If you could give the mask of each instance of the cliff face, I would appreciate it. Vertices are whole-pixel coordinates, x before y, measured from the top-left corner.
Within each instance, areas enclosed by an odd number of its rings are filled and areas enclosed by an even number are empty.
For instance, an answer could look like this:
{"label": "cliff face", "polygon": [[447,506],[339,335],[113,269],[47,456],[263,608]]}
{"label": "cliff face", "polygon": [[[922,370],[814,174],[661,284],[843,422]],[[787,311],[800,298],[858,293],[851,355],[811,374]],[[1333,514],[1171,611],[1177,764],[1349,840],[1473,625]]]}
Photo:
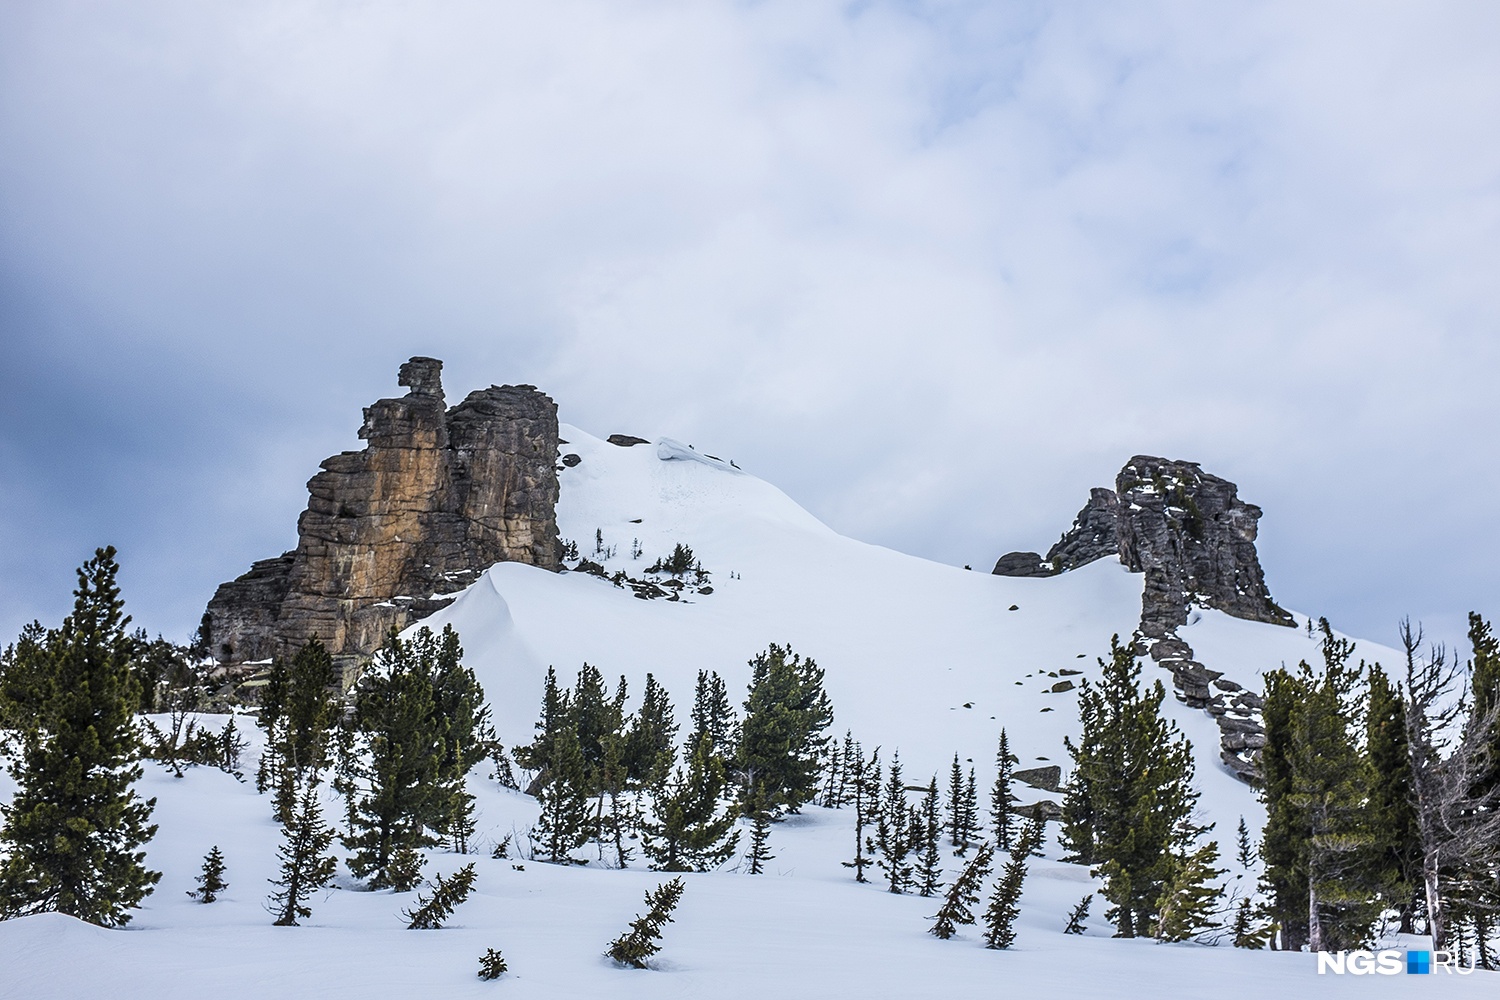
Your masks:
{"label": "cliff face", "polygon": [[1070,530],[1042,557],[1032,552],[1007,553],[996,563],[995,575],[1048,576],[1115,554],[1129,570],[1145,574],[1141,621],[1136,633],[1137,648],[1171,672],[1179,699],[1216,717],[1221,730],[1223,761],[1241,778],[1255,774],[1258,750],[1264,741],[1258,720],[1259,699],[1196,660],[1190,646],[1175,631],[1187,622],[1191,604],[1197,603],[1244,619],[1291,626],[1294,618],[1271,599],[1255,546],[1260,509],[1239,499],[1234,483],[1203,472],[1198,464],[1136,455],[1119,471],[1114,490],[1096,488]]}
{"label": "cliff face", "polygon": [[556,403],[530,385],[495,387],[474,392],[451,410],[445,407],[439,360],[415,357],[400,368],[399,384],[410,389],[404,397],[380,400],[365,409],[360,435],[367,447],[328,458],[308,484],[310,502],[298,522],[298,546],[292,553],[255,563],[250,572],[218,589],[205,615],[215,656],[228,665],[290,654],[313,636],[324,642],[348,678],[352,669],[375,649],[390,626],[402,627],[439,609],[494,562],[516,561],[556,570],[557,432]]}

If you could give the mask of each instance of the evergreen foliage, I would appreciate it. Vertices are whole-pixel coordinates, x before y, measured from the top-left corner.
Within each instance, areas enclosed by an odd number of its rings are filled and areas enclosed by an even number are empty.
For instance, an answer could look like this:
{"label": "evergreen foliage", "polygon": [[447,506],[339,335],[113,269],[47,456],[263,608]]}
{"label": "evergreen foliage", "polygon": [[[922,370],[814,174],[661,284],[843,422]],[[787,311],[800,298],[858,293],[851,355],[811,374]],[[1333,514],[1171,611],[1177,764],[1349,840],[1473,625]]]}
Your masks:
{"label": "evergreen foliage", "polygon": [[876,818],[875,847],[878,853],[877,865],[886,875],[889,892],[897,894],[904,893],[910,885],[913,871],[910,856],[913,849],[911,818],[906,806],[901,764],[898,752],[893,753],[882,797],[883,805]]}
{"label": "evergreen foliage", "polygon": [[678,726],[674,719],[674,711],[666,692],[650,673],[647,673],[642,705],[636,714],[626,739],[624,756],[629,780],[640,787],[650,783],[671,769]]}
{"label": "evergreen foliage", "polygon": [[932,897],[941,888],[943,869],[939,843],[942,826],[939,814],[939,795],[935,775],[931,780],[921,805],[919,826],[920,842],[915,877],[919,893],[922,897]]}
{"label": "evergreen foliage", "polygon": [[225,865],[222,853],[216,844],[205,858],[201,872],[196,878],[199,887],[186,893],[204,904],[215,902],[219,894],[228,888],[228,883],[224,881]]}
{"label": "evergreen foliage", "polygon": [[1214,867],[1218,857],[1218,844],[1211,840],[1184,856],[1173,856],[1170,873],[1157,904],[1157,918],[1152,928],[1153,936],[1162,941],[1175,942],[1188,940],[1222,925],[1213,919],[1224,890],[1210,883],[1225,874],[1225,870]]}
{"label": "evergreen foliage", "polygon": [[959,755],[955,752],[951,763],[947,789],[947,829],[950,846],[961,849],[966,847],[966,841],[961,839],[961,832],[966,824],[964,816],[965,810],[965,790],[963,770],[960,764]]}
{"label": "evergreen foliage", "polygon": [[1390,893],[1390,905],[1400,912],[1400,933],[1414,934],[1414,917],[1421,884],[1420,830],[1416,813],[1405,713],[1405,697],[1399,685],[1393,685],[1377,663],[1369,669],[1366,709],[1366,742],[1372,779],[1369,784],[1366,817],[1372,836],[1372,864],[1379,870],[1376,881]]}
{"label": "evergreen foliage", "polygon": [[1102,893],[1112,906],[1106,917],[1116,924],[1118,937],[1145,936],[1158,914],[1157,907],[1174,865],[1174,857],[1185,857],[1203,829],[1190,821],[1199,794],[1192,788],[1194,766],[1190,744],[1160,712],[1165,693],[1159,680],[1142,692],[1139,681],[1140,667],[1129,647],[1119,645],[1118,636],[1112,638],[1110,661],[1099,660],[1102,676],[1097,686],[1084,680],[1080,690],[1079,709],[1083,730],[1078,744],[1065,740],[1075,766],[1063,814],[1063,839],[1076,861],[1093,865],[1106,882]]}
{"label": "evergreen foliage", "polygon": [[564,726],[550,742],[550,757],[545,762],[537,795],[541,810],[533,839],[537,844],[534,855],[537,860],[566,864],[572,861],[571,852],[588,841],[589,808],[586,782],[587,776],[585,761],[577,736],[571,727]]}
{"label": "evergreen foliage", "polygon": [[975,856],[965,867],[946,894],[943,903],[935,917],[935,923],[929,932],[941,939],[948,940],[956,933],[958,926],[975,924],[975,917],[972,909],[980,900],[984,881],[990,872],[993,850],[988,842],[980,844]]}
{"label": "evergreen foliage", "polygon": [[994,842],[1000,849],[1008,851],[1012,845],[1012,832],[1017,819],[1012,799],[1011,784],[1015,765],[1020,761],[1010,750],[1007,732],[1003,727],[999,737],[996,759],[996,777],[991,792],[991,808],[990,813]]}
{"label": "evergreen foliage", "polygon": [[1284,670],[1265,672],[1262,716],[1266,739],[1260,755],[1261,772],[1260,795],[1266,807],[1267,821],[1262,836],[1260,853],[1264,864],[1262,879],[1270,896],[1270,914],[1280,929],[1282,950],[1298,950],[1307,943],[1307,906],[1308,892],[1305,857],[1305,836],[1293,805],[1293,721],[1303,694],[1301,679]]}
{"label": "evergreen foliage", "polygon": [[732,759],[736,742],[734,714],[723,678],[715,671],[699,670],[695,690],[694,706],[691,715],[693,727],[689,745],[694,747],[702,737],[706,735],[710,738],[711,752],[725,761]]}
{"label": "evergreen foliage", "polygon": [[[670,777],[663,776],[652,789],[653,809],[657,819],[643,824],[642,846],[654,870],[674,872],[708,871],[718,867],[734,854],[740,834],[733,827],[737,817],[733,811],[720,812],[719,806],[726,780],[722,763],[712,752],[711,738],[706,733],[688,755],[686,773],[679,766]],[[756,812],[764,816],[763,808]]]}
{"label": "evergreen foliage", "polygon": [[1067,924],[1064,929],[1064,934],[1075,935],[1082,935],[1086,931],[1089,912],[1094,895],[1091,893],[1084,896],[1080,901],[1070,912]]}
{"label": "evergreen foliage", "polygon": [[478,978],[487,981],[498,979],[508,971],[508,966],[502,955],[498,950],[491,948],[480,958],[480,967],[478,973]]}
{"label": "evergreen foliage", "polygon": [[140,700],[140,684],[131,668],[132,645],[116,580],[115,549],[101,548],[79,571],[73,611],[57,630],[27,629],[9,655],[0,700],[10,707],[0,712],[20,728],[11,734],[13,758],[8,769],[18,788],[3,810],[0,846],[0,918],[55,911],[106,927],[123,925],[161,876],[145,867],[143,846],[157,831],[148,821],[156,800],[141,800],[132,787],[142,773],[134,715]]}
{"label": "evergreen foliage", "polygon": [[768,844],[771,823],[768,813],[762,809],[758,809],[752,814],[751,845],[747,859],[750,864],[748,873],[752,875],[763,874],[766,863],[775,858],[770,852]]}
{"label": "evergreen foliage", "polygon": [[832,709],[823,687],[823,672],[811,658],[805,659],[788,648],[774,644],[750,661],[752,674],[741,732],[741,741],[736,763],[745,793],[757,786],[764,792],[764,806],[773,813],[794,812],[813,797],[817,789],[819,761],[828,739],[824,734],[832,721]]}
{"label": "evergreen foliage", "polygon": [[402,912],[403,919],[409,920],[408,929],[440,929],[456,908],[466,900],[472,889],[476,878],[476,865],[471,863],[461,868],[446,879],[439,874],[430,885],[428,894],[419,895],[415,907]]}
{"label": "evergreen foliage", "polygon": [[870,856],[873,852],[866,830],[874,824],[880,812],[880,798],[882,775],[878,746],[868,762],[864,760],[861,747],[856,743],[853,747],[853,756],[849,768],[848,784],[852,803],[855,809],[855,853],[853,859],[841,863],[855,870],[856,882],[866,883],[865,870],[874,862]]}
{"label": "evergreen foliage", "polygon": [[1255,906],[1249,897],[1241,899],[1235,910],[1235,916],[1231,928],[1231,938],[1235,947],[1251,950],[1262,950],[1270,944],[1275,932],[1275,925],[1271,923],[1256,924],[1257,918],[1264,916],[1264,910]]}
{"label": "evergreen foliage", "polygon": [[663,927],[673,920],[672,913],[679,901],[684,889],[684,883],[679,876],[646,893],[645,898],[648,910],[645,916],[637,915],[626,932],[610,944],[606,954],[619,965],[640,969],[645,969],[650,958],[660,950],[660,940]]}
{"label": "evergreen foliage", "polygon": [[985,939],[986,947],[993,949],[1008,949],[1015,941],[1014,922],[1019,913],[1019,902],[1027,869],[1026,863],[1032,852],[1040,842],[1043,830],[1042,821],[1033,818],[1026,823],[994,888],[984,917],[986,928]]}
{"label": "evergreen foliage", "polygon": [[316,775],[312,774],[304,781],[298,791],[298,805],[292,817],[283,827],[283,840],[277,851],[281,866],[278,878],[269,881],[278,888],[268,899],[268,909],[276,917],[275,926],[298,926],[298,921],[312,915],[307,900],[313,893],[329,884],[336,872],[337,859],[329,850],[335,832],[323,822],[316,789]]}

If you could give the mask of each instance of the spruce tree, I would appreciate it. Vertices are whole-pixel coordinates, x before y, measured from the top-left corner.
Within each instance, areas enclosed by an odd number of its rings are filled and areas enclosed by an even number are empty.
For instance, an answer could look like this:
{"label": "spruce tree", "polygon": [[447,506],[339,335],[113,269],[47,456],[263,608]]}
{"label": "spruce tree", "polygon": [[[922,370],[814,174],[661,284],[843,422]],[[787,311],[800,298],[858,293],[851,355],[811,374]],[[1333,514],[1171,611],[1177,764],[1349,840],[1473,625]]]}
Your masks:
{"label": "spruce tree", "polygon": [[695,745],[702,736],[707,735],[710,739],[712,752],[726,761],[733,757],[735,741],[734,731],[735,723],[734,714],[723,678],[715,671],[700,670],[697,679],[692,717],[693,727],[689,745]]}
{"label": "spruce tree", "polygon": [[1260,852],[1264,865],[1262,879],[1270,896],[1270,915],[1280,930],[1280,949],[1297,952],[1307,943],[1308,888],[1306,860],[1307,834],[1293,801],[1293,746],[1294,718],[1305,695],[1303,680],[1285,669],[1265,672],[1262,717],[1266,740],[1260,755],[1261,773],[1259,792],[1268,816],[1262,835]]}
{"label": "spruce tree", "polygon": [[1390,905],[1400,912],[1399,933],[1414,934],[1415,904],[1421,890],[1421,838],[1416,811],[1405,715],[1405,699],[1399,685],[1393,685],[1377,663],[1369,671],[1366,711],[1366,741],[1372,778],[1368,786],[1367,819],[1373,841],[1372,862],[1380,871],[1376,880],[1390,894]]}
{"label": "spruce tree", "polygon": [[645,900],[649,911],[643,916],[637,915],[626,932],[612,942],[605,954],[620,965],[640,969],[648,968],[647,961],[660,950],[660,940],[663,927],[673,920],[672,913],[679,901],[684,889],[684,883],[679,876],[646,893]]}
{"label": "spruce tree", "polygon": [[974,925],[975,919],[972,908],[981,898],[983,883],[990,871],[993,848],[988,842],[980,844],[975,856],[965,867],[948,891],[940,908],[930,932],[942,940],[950,939],[956,932],[958,925]]}
{"label": "spruce tree", "polygon": [[430,885],[427,893],[419,896],[414,906],[402,913],[403,919],[409,920],[408,929],[440,929],[456,908],[468,898],[476,879],[476,865],[471,863],[461,868],[446,879],[439,874]]}
{"label": "spruce tree", "polygon": [[886,874],[889,892],[896,894],[904,893],[910,884],[912,873],[910,855],[914,846],[909,813],[907,809],[900,761],[899,752],[893,753],[883,796],[884,807],[877,816],[875,843],[879,855],[877,866]]}
{"label": "spruce tree", "polygon": [[1089,912],[1094,895],[1091,893],[1084,896],[1080,901],[1070,912],[1068,921],[1064,929],[1064,934],[1075,935],[1082,935],[1086,931]]}
{"label": "spruce tree", "polygon": [[269,897],[268,908],[275,917],[274,926],[297,926],[299,920],[312,915],[307,901],[312,894],[330,883],[336,871],[337,859],[329,850],[335,832],[323,822],[316,789],[316,775],[310,775],[299,789],[298,806],[291,820],[283,826],[283,839],[277,853],[281,861],[279,877],[268,881],[280,888]]}
{"label": "spruce tree", "polygon": [[1162,941],[1177,942],[1188,940],[1220,926],[1213,918],[1224,891],[1211,883],[1226,871],[1215,867],[1218,857],[1218,843],[1211,841],[1184,856],[1173,858],[1172,868],[1157,904],[1157,918],[1152,928],[1153,936]]}
{"label": "spruce tree", "polygon": [[652,804],[656,820],[644,823],[642,845],[654,870],[677,872],[714,870],[732,856],[740,834],[733,829],[737,814],[732,811],[720,812],[720,801],[726,780],[721,760],[712,754],[712,738],[705,733],[688,755],[686,773],[680,767],[669,777],[663,776],[652,790]]}
{"label": "spruce tree", "polygon": [[996,777],[991,792],[991,823],[996,845],[1003,850],[1010,850],[1013,827],[1017,820],[1011,790],[1012,775],[1018,759],[1010,750],[1006,730],[1002,728],[999,738],[996,759]]}
{"label": "spruce tree", "polygon": [[333,727],[340,708],[328,691],[335,675],[332,660],[324,646],[314,637],[302,646],[289,664],[279,669],[281,689],[276,697],[277,709],[268,733],[267,746],[262,758],[263,779],[275,788],[275,812],[278,821],[287,822],[296,806],[296,791],[311,772],[319,771],[327,764]]}
{"label": "spruce tree", "polygon": [[857,882],[864,883],[868,881],[864,870],[874,862],[868,855],[866,829],[874,824],[880,809],[881,768],[878,746],[867,763],[863,758],[862,749],[856,742],[849,776],[850,792],[855,810],[855,851],[853,860],[842,862],[843,866],[853,868]]}
{"label": "spruce tree", "polygon": [[989,905],[984,916],[986,928],[985,939],[986,947],[993,949],[1008,949],[1015,940],[1014,922],[1019,913],[1019,902],[1027,869],[1027,860],[1042,838],[1042,822],[1034,818],[1026,823],[992,892]]}
{"label": "spruce tree", "polygon": [[570,727],[565,727],[550,740],[549,758],[545,760],[537,796],[541,809],[533,839],[538,842],[535,851],[536,860],[562,864],[572,863],[571,852],[588,842],[589,813],[586,765],[576,734]]}
{"label": "spruce tree", "polygon": [[205,858],[201,872],[196,878],[199,887],[186,893],[204,904],[215,902],[219,894],[228,888],[228,883],[223,880],[225,869],[224,857],[216,844]]}
{"label": "spruce tree", "polygon": [[487,981],[498,979],[508,971],[508,966],[502,955],[498,950],[491,948],[480,958],[480,968],[478,972],[478,978]]}
{"label": "spruce tree", "polygon": [[970,767],[963,791],[960,829],[959,834],[960,843],[957,853],[961,856],[966,852],[969,845],[980,839],[980,828],[978,798],[975,768]]}
{"label": "spruce tree", "polygon": [[467,791],[465,778],[476,765],[501,751],[492,726],[484,692],[473,670],[462,663],[463,651],[457,634],[449,624],[439,636],[432,678],[434,693],[431,721],[434,734],[441,747],[437,778],[438,792],[431,797],[429,814],[423,818],[426,825],[445,834],[456,852],[467,853],[468,841],[474,830],[474,796]]}
{"label": "spruce tree", "polygon": [[121,926],[161,877],[145,867],[143,846],[157,830],[148,820],[156,800],[141,800],[132,787],[142,773],[133,717],[140,700],[140,684],[130,668],[131,644],[116,579],[115,549],[102,548],[79,570],[74,609],[57,630],[25,634],[14,655],[25,658],[6,669],[7,703],[25,708],[8,770],[18,789],[3,810],[0,844],[0,917],[55,911],[106,927]]}
{"label": "spruce tree", "polygon": [[939,840],[942,826],[939,811],[937,780],[934,776],[931,780],[921,806],[919,828],[921,836],[918,859],[915,876],[920,896],[931,897],[941,888],[943,869]]}
{"label": "spruce tree", "polygon": [[947,811],[948,817],[947,828],[950,846],[959,849],[957,853],[962,854],[967,844],[960,836],[965,825],[964,813],[965,799],[964,775],[960,764],[959,755],[955,753],[951,762],[947,792]]}
{"label": "spruce tree", "polygon": [[625,758],[629,780],[642,788],[656,780],[671,768],[678,725],[674,720],[674,711],[666,692],[657,682],[652,674],[647,673],[642,703],[629,730],[626,746]]}
{"label": "spruce tree", "polygon": [[1248,828],[1243,815],[1239,819],[1236,836],[1236,860],[1240,868],[1247,871],[1253,866],[1256,853],[1250,841]]}
{"label": "spruce tree", "polygon": [[747,873],[754,875],[763,874],[766,863],[775,858],[770,852],[768,844],[771,822],[768,813],[763,810],[758,810],[752,815],[751,844],[747,860],[751,863]]}
{"label": "spruce tree", "polygon": [[788,648],[774,644],[750,661],[752,672],[736,764],[746,790],[757,784],[765,791],[767,807],[775,813],[796,811],[817,792],[818,766],[828,738],[824,735],[832,720],[832,708],[823,688],[823,672],[811,658],[805,659]]}

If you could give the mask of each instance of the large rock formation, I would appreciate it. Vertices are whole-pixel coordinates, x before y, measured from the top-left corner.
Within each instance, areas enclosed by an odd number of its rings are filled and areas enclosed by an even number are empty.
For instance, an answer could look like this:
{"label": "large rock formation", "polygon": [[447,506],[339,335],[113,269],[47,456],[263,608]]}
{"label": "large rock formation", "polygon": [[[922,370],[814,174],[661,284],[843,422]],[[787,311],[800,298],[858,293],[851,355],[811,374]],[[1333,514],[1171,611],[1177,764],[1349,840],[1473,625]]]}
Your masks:
{"label": "large rock formation", "polygon": [[1179,699],[1212,714],[1220,723],[1223,762],[1241,778],[1253,775],[1263,732],[1258,721],[1259,699],[1194,659],[1190,645],[1176,634],[1187,621],[1192,604],[1214,608],[1239,618],[1293,626],[1292,616],[1273,602],[1255,548],[1260,508],[1240,500],[1234,483],[1203,472],[1198,464],[1136,455],[1120,470],[1114,491],[1097,487],[1069,530],[1044,558],[1033,552],[1009,552],[996,563],[995,575],[1050,576],[1113,554],[1131,571],[1145,574],[1141,620],[1135,637],[1139,649],[1172,673]]}
{"label": "large rock formation", "polygon": [[209,604],[204,622],[216,657],[231,666],[289,654],[312,637],[324,642],[347,677],[392,626],[400,628],[442,607],[494,562],[516,561],[556,570],[558,555],[556,521],[558,428],[555,402],[531,386],[496,386],[474,392],[450,410],[445,405],[438,360],[418,357],[401,366],[398,382],[410,390],[404,397],[380,400],[364,410],[363,450],[332,456],[308,484],[310,500],[298,523],[299,542],[295,551],[255,563],[249,573],[220,587]]}

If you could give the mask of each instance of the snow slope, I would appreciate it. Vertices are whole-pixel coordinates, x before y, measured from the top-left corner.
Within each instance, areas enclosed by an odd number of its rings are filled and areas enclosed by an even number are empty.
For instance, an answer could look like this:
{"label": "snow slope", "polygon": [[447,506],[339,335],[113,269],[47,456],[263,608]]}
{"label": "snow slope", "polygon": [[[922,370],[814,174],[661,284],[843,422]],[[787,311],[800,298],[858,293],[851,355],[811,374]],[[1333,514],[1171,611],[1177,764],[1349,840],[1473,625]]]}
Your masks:
{"label": "snow slope", "polygon": [[[850,997],[1045,995],[1056,997],[1262,997],[1282,993],[1340,996],[1493,995],[1495,977],[1318,977],[1312,956],[1111,940],[1096,898],[1088,936],[1062,936],[1067,910],[1097,885],[1086,870],[1058,862],[1055,844],[1031,866],[1014,950],[986,951],[972,930],[947,943],[925,934],[937,902],[856,884],[840,862],[851,854],[850,813],[812,808],[773,829],[771,872],[755,878],[732,870],[692,876],[655,971],[616,970],[601,952],[641,908],[641,895],[665,877],[636,867],[624,871],[490,859],[489,846],[535,821],[536,803],[475,773],[479,856],[432,853],[428,872],[478,864],[476,893],[444,931],[408,932],[397,915],[415,896],[363,892],[349,879],[313,902],[313,918],[302,928],[273,928],[264,906],[279,836],[267,799],[224,773],[197,768],[180,779],[150,765],[141,791],[158,799],[149,860],[165,877],[125,931],[104,931],[53,914],[0,922],[0,998],[337,997]],[[1049,580],[1005,578],[943,566],[838,536],[769,484],[673,441],[622,449],[566,426],[564,451],[582,459],[562,474],[561,529],[589,556],[597,530],[615,554],[605,566],[635,574],[678,542],[689,544],[712,573],[713,593],[678,602],[646,601],[593,576],[499,564],[427,625],[454,624],[489,695],[505,742],[528,741],[548,664],[568,683],[584,660],[628,681],[637,698],[648,670],[667,686],[685,723],[698,669],[717,669],[738,696],[749,677],[746,661],[772,641],[786,643],[823,665],[839,731],[901,753],[910,784],[945,772],[953,753],[973,760],[985,788],[1000,726],[1005,725],[1024,766],[1066,762],[1061,738],[1076,730],[1074,693],[1049,693],[1063,668],[1094,676],[1112,633],[1129,634],[1138,616],[1142,580],[1110,559]],[[1318,655],[1305,631],[1239,621],[1202,610],[1184,633],[1204,662],[1253,688],[1262,669]],[[1261,813],[1251,793],[1218,766],[1215,724],[1167,697],[1169,710],[1198,748],[1203,808],[1227,848],[1239,816],[1258,829]],[[221,902],[203,907],[185,896],[204,854],[217,843],[226,855],[230,888]],[[513,971],[494,984],[475,979],[478,956],[490,946],[503,951]],[[1395,654],[1361,644],[1360,655],[1392,662]],[[1234,870],[1230,881],[1251,882],[1255,874]],[[1146,678],[1171,679],[1148,663]],[[0,802],[13,789],[0,777]],[[963,860],[949,857],[949,879]]]}

